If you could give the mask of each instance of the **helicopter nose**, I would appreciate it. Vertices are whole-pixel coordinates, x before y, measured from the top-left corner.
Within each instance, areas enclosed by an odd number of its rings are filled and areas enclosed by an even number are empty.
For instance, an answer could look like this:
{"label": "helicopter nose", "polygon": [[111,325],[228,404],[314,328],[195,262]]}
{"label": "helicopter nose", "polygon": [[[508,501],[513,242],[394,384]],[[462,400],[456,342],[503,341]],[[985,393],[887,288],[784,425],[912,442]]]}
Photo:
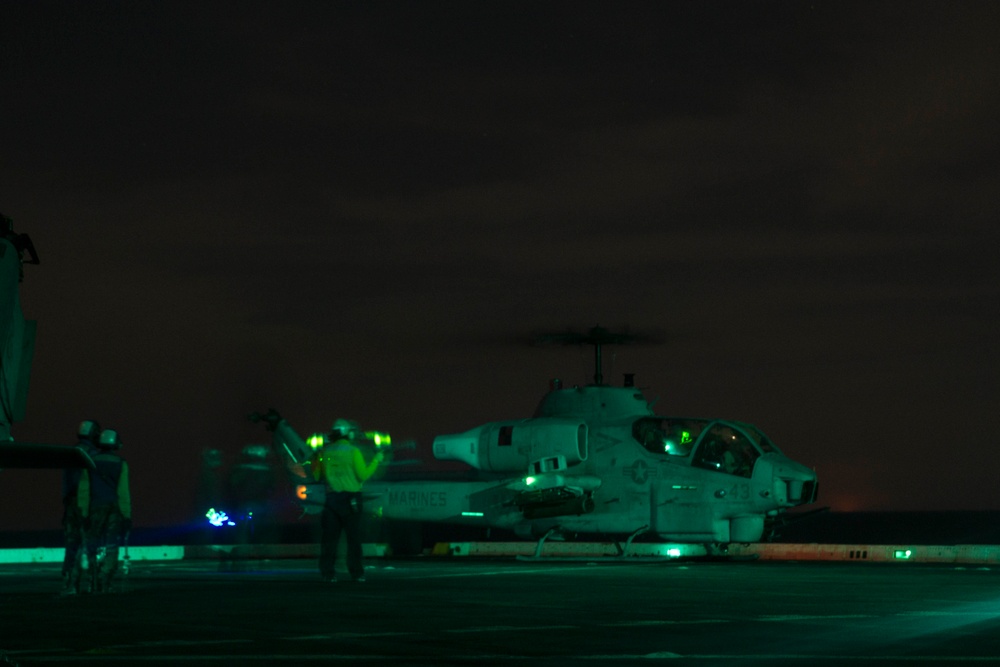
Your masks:
{"label": "helicopter nose", "polygon": [[801,505],[815,502],[817,493],[817,486],[815,478],[807,480],[786,480],[789,493],[789,504],[794,505]]}
{"label": "helicopter nose", "polygon": [[782,506],[795,506],[815,502],[817,493],[817,478],[815,472],[803,465],[788,459],[774,461],[773,480],[774,499]]}

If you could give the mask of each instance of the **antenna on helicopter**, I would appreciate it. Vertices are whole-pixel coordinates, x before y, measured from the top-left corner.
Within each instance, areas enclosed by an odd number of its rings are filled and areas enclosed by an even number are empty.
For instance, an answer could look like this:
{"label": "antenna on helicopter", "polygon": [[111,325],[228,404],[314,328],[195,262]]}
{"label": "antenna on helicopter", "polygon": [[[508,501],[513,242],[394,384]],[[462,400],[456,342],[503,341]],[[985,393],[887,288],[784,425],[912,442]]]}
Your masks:
{"label": "antenna on helicopter", "polygon": [[536,338],[536,343],[540,344],[553,343],[563,345],[592,345],[594,349],[595,370],[594,384],[598,386],[603,385],[602,361],[602,345],[616,345],[650,343],[659,342],[652,337],[629,333],[615,333],[598,325],[591,328],[585,333],[580,333],[569,331],[562,333],[544,334]]}

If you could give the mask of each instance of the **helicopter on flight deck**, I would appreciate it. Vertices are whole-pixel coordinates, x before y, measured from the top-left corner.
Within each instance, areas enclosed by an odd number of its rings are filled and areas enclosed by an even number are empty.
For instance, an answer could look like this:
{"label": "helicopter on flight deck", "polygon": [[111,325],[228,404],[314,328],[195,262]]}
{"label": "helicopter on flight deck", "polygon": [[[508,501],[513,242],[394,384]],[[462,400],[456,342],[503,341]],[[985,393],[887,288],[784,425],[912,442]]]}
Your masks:
{"label": "helicopter on flight deck", "polygon": [[[596,367],[593,385],[565,387],[555,380],[531,418],[487,423],[458,434],[439,435],[433,439],[433,455],[437,460],[463,462],[481,472],[475,481],[371,481],[364,486],[365,507],[388,519],[485,526],[510,530],[522,538],[543,539],[551,535],[600,534],[631,539],[647,533],[669,542],[711,545],[760,541],[786,510],[816,501],[817,477],[813,470],[787,457],[758,427],[741,421],[656,415],[629,373],[620,388],[604,384],[601,369],[602,345],[631,343],[635,337],[595,327],[583,334],[562,334],[552,339],[565,344],[586,344],[594,346]],[[305,511],[320,511],[326,490],[303,471],[314,450],[273,409],[270,413],[275,448],[298,480],[298,496]],[[374,442],[385,436],[368,434]]]}

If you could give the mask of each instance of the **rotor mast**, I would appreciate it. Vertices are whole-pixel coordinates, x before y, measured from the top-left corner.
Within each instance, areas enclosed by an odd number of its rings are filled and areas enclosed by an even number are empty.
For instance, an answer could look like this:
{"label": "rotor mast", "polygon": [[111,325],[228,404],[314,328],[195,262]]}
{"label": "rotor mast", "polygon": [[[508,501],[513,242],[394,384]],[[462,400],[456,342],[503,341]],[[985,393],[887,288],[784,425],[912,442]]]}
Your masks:
{"label": "rotor mast", "polygon": [[598,386],[604,386],[602,367],[603,362],[602,353],[602,346],[609,344],[626,344],[642,341],[641,337],[627,333],[614,333],[598,325],[590,329],[585,333],[568,332],[541,336],[538,340],[543,343],[552,342],[564,345],[581,345],[585,344],[594,346],[594,361],[595,365],[594,384]]}

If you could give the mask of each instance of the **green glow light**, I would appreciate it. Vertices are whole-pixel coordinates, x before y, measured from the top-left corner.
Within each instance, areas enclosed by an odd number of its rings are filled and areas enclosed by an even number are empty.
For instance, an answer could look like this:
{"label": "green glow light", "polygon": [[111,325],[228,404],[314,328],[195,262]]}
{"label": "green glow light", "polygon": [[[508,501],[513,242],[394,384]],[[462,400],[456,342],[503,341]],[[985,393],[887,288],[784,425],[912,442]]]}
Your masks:
{"label": "green glow light", "polygon": [[535,477],[530,477],[530,476],[524,479],[525,483],[529,486],[533,484],[537,481]]}
{"label": "green glow light", "polygon": [[464,511],[460,514],[463,516],[472,517],[483,517],[485,513],[481,512],[478,512]]}
{"label": "green glow light", "polygon": [[894,558],[904,560],[910,559],[913,555],[913,551],[909,549],[903,550],[894,550]]}
{"label": "green glow light", "polygon": [[678,548],[671,548],[667,550],[667,556],[672,558],[676,558],[681,556],[681,550]]}
{"label": "green glow light", "polygon": [[681,436],[680,440],[681,444],[689,444],[692,440],[690,432],[685,430],[681,432]]}
{"label": "green glow light", "polygon": [[307,439],[307,444],[313,449],[317,449],[321,448],[324,444],[324,436],[321,434],[315,434]]}
{"label": "green glow light", "polygon": [[391,438],[390,434],[373,431],[365,432],[365,437],[373,442],[376,447],[387,446],[391,446]]}

